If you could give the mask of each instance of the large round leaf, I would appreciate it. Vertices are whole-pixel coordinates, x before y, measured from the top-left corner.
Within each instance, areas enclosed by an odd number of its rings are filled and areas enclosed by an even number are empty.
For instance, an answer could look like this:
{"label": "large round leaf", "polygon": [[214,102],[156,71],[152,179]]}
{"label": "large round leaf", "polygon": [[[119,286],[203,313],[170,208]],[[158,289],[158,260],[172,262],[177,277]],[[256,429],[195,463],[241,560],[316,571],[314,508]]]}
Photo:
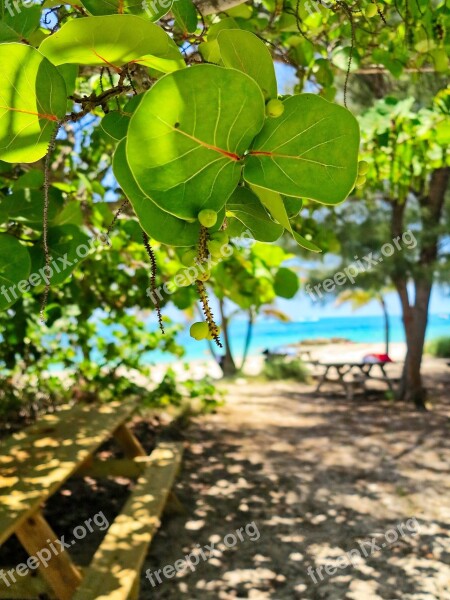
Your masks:
{"label": "large round leaf", "polygon": [[295,272],[288,268],[282,267],[277,270],[274,280],[274,290],[277,296],[284,298],[289,299],[293,298],[299,290],[299,283],[298,278]]}
{"label": "large round leaf", "polygon": [[53,65],[36,50],[24,44],[0,44],[0,64],[2,64],[2,74],[0,78],[0,159],[9,162],[35,162],[46,154],[49,142],[57,121],[64,117],[67,105],[66,90],[64,80]]}
{"label": "large round leaf", "polygon": [[81,0],[82,4],[91,14],[95,16],[117,14],[130,14],[149,17],[153,21],[157,21],[169,11],[172,5],[172,0]]}
{"label": "large round leaf", "polygon": [[66,23],[55,33],[44,40],[40,46],[40,51],[56,65],[71,63],[94,66],[110,66],[118,68],[130,62],[139,63],[166,73],[183,68],[185,64],[176,44],[162,28],[154,24],[147,19],[132,15],[107,15],[109,16],[89,17],[72,20]]}
{"label": "large round leaf", "polygon": [[336,204],[344,200],[353,188],[357,177],[359,138],[359,126],[354,116],[346,109],[312,94],[303,94],[290,97],[284,101],[285,110],[281,117],[268,119],[254,143],[251,151],[245,162],[244,177],[249,183],[290,196],[309,198],[327,204]]}
{"label": "large round leaf", "polygon": [[229,232],[232,237],[239,237],[244,231],[249,230],[255,240],[266,242],[273,242],[280,238],[284,231],[284,227],[273,221],[255,194],[247,188],[242,187],[238,187],[229,199],[226,204]]}
{"label": "large round leaf", "polygon": [[239,182],[243,155],[262,126],[264,119],[264,100],[260,89],[253,79],[238,71],[211,65],[200,65],[168,75],[159,80],[146,94],[131,119],[127,139],[127,157],[132,173],[142,191],[164,210],[184,219],[195,219],[200,211],[205,208],[220,210]]}
{"label": "large round leaf", "polygon": [[16,302],[23,292],[16,286],[22,282],[26,282],[30,272],[30,257],[27,248],[18,241],[15,237],[5,234],[0,234],[0,310],[4,310]]}
{"label": "large round leaf", "polygon": [[255,35],[251,32],[239,29],[225,29],[219,32],[217,39],[219,46],[221,58],[226,67],[234,68],[246,73],[254,79],[261,88],[266,99],[277,97],[277,85],[274,67],[272,57],[269,51],[263,42]]}
{"label": "large round leaf", "polygon": [[119,184],[132,205],[142,227],[151,238],[164,244],[175,246],[193,246],[199,241],[200,225],[198,221],[192,223],[179,219],[156,206],[151,199],[144,195],[137,185],[127,163],[125,140],[122,140],[118,145],[114,154],[113,167],[114,174]]}

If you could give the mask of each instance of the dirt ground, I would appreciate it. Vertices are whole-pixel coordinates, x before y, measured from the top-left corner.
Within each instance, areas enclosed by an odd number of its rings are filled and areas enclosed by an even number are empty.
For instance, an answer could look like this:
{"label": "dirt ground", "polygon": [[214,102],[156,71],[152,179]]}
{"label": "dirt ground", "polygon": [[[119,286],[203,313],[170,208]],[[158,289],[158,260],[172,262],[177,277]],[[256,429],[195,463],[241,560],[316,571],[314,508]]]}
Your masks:
{"label": "dirt ground", "polygon": [[[450,369],[442,362],[428,360],[425,367],[434,410],[425,415],[375,396],[371,399],[356,397],[352,402],[335,393],[314,397],[311,386],[294,383],[258,383],[242,380],[230,386],[228,404],[216,414],[195,420],[185,434],[187,442],[184,466],[175,490],[185,507],[185,514],[166,519],[151,548],[145,567],[150,574],[194,551],[216,544],[207,562],[200,557],[194,572],[178,563],[179,573],[170,579],[159,573],[162,583],[153,575],[155,586],[143,575],[140,599],[228,600],[242,598],[284,600],[341,599],[364,600],[450,600],[450,497],[449,398]],[[341,556],[352,550],[352,564]],[[235,534],[240,527],[242,540]]]}
{"label": "dirt ground", "polygon": [[[228,403],[215,414],[196,418],[181,434],[186,446],[184,462],[175,490],[184,507],[183,512],[166,516],[150,548],[141,580],[140,600],[225,600],[250,598],[254,600],[450,600],[450,427],[450,370],[445,361],[427,359],[424,367],[432,410],[425,414],[412,411],[409,406],[391,403],[382,392],[357,396],[351,401],[332,387],[316,397],[313,386],[294,382],[267,383],[248,378],[227,385]],[[101,510],[111,523],[126,500],[131,485],[128,479],[96,480],[71,478],[46,504],[45,515],[58,535],[70,537],[74,527]],[[97,531],[70,550],[76,564],[87,565],[105,533]],[[133,428],[149,453],[161,432],[158,420],[137,420]],[[14,535],[0,550],[0,565],[13,565],[27,559]],[[118,454],[114,444],[108,443],[100,449],[104,457]],[[177,428],[168,429],[163,435],[177,438],[181,433]],[[177,562],[192,553],[192,568]],[[145,575],[146,569],[155,585]]]}

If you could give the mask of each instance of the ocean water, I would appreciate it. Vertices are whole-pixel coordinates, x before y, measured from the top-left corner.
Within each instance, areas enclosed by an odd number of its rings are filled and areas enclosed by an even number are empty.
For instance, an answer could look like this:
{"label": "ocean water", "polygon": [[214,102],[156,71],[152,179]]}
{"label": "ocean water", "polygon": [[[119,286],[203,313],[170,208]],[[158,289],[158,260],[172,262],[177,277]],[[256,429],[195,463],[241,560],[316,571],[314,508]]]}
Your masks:
{"label": "ocean water", "polygon": [[[356,342],[384,342],[384,326],[382,316],[354,316],[346,317],[329,317],[308,321],[293,321],[286,323],[265,319],[255,323],[250,351],[252,355],[258,354],[267,348],[272,349],[287,344],[299,342],[308,339],[331,338],[344,338]],[[211,358],[205,341],[198,342],[189,337],[189,331],[183,331],[178,335],[178,340],[186,349],[184,360],[205,359]],[[427,341],[442,336],[450,336],[450,317],[446,315],[430,315],[427,333]],[[242,353],[245,341],[246,331],[246,323],[236,319],[231,325],[231,342],[233,353],[239,357]],[[405,341],[401,317],[397,316],[390,316],[391,342],[400,342]],[[147,355],[146,359],[152,362],[169,362],[175,359],[167,353],[153,352]]]}

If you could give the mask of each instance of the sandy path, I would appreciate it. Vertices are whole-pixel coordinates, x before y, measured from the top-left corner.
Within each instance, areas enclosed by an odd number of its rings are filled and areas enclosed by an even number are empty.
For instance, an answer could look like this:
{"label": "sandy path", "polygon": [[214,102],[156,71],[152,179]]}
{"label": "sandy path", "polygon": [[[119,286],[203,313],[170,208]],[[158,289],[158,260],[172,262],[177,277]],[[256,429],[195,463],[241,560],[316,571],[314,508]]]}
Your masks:
{"label": "sandy path", "polygon": [[[184,468],[176,490],[186,509],[186,514],[167,519],[152,546],[145,568],[153,572],[182,558],[188,553],[215,542],[214,554],[207,562],[200,559],[194,572],[183,570],[168,579],[161,572],[162,583],[154,586],[143,577],[141,598],[202,600],[246,598],[271,599],[450,600],[450,497],[448,405],[442,402],[450,381],[442,363],[429,361],[427,369],[434,386],[435,411],[425,416],[382,400],[349,402],[339,396],[313,397],[310,386],[293,383],[239,383],[229,387],[229,402],[218,414],[196,420],[187,433],[188,445]],[[241,540],[229,549],[223,543],[224,537],[242,527]],[[354,567],[340,557],[353,548],[363,556],[352,554]],[[377,546],[389,546],[376,552],[369,539],[373,538]],[[307,570],[321,568],[320,574],[312,570],[316,584]],[[393,530],[403,524],[404,536]],[[366,558],[358,544],[365,542]],[[253,527],[244,527],[254,521],[260,538]],[[390,544],[396,534],[399,539]]]}

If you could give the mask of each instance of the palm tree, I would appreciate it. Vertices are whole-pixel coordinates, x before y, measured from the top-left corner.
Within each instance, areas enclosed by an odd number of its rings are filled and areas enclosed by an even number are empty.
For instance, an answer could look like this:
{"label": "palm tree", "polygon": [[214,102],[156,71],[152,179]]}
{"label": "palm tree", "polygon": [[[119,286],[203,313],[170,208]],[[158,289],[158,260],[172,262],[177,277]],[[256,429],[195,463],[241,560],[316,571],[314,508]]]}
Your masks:
{"label": "palm tree", "polygon": [[385,340],[385,354],[389,356],[390,328],[389,315],[383,293],[385,293],[388,289],[380,290],[371,289],[367,290],[359,288],[345,290],[339,294],[336,300],[336,304],[340,305],[347,302],[351,303],[353,310],[357,310],[375,299],[380,303],[383,313],[384,318]]}

